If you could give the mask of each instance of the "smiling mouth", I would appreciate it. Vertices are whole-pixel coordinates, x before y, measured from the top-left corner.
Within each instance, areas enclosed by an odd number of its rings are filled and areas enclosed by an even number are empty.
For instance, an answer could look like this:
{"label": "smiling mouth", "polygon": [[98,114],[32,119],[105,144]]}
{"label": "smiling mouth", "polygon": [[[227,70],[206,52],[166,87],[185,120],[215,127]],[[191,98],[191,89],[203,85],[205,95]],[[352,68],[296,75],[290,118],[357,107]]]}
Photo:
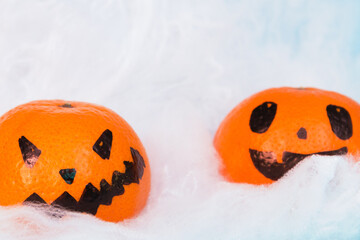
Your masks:
{"label": "smiling mouth", "polygon": [[277,162],[276,155],[272,152],[265,152],[249,149],[251,159],[256,169],[266,177],[272,180],[277,180],[283,176],[291,169],[301,161],[307,157],[313,155],[331,156],[340,155],[345,155],[349,152],[347,147],[344,147],[337,150],[320,152],[309,154],[303,154],[295,153],[284,151],[282,158],[282,163]]}
{"label": "smiling mouth", "polygon": [[[78,201],[70,194],[66,191],[50,204],[53,207],[78,212],[82,212],[94,215],[96,215],[99,205],[111,205],[113,197],[123,195],[125,191],[124,186],[134,183],[139,184],[144,172],[145,164],[144,160],[138,151],[132,148],[130,148],[133,160],[133,162],[125,161],[123,162],[125,166],[125,174],[115,170],[112,176],[112,184],[110,184],[104,179],[101,180],[100,185],[100,190],[99,190],[89,182],[85,187],[79,201]],[[36,193],[32,193],[23,203],[27,205],[38,204],[45,206],[49,205]],[[55,217],[62,217],[62,214],[56,214]]]}

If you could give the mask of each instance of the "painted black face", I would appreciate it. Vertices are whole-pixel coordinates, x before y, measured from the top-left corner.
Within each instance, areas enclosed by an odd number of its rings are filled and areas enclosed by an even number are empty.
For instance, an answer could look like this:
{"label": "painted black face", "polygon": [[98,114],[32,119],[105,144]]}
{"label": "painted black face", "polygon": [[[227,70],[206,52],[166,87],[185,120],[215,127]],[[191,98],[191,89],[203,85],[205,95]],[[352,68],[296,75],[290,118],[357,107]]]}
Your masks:
{"label": "painted black face", "polygon": [[[125,191],[124,186],[134,183],[139,184],[143,176],[145,165],[144,160],[139,151],[131,147],[130,150],[132,156],[133,162],[123,161],[125,168],[124,174],[116,170],[112,173],[112,181],[110,185],[104,178],[100,182],[100,191],[90,183],[87,184],[84,189],[79,201],[78,201],[66,191],[55,200],[50,205],[57,208],[79,212],[83,212],[95,215],[100,205],[111,205],[113,197],[123,195]],[[112,134],[110,130],[105,130],[103,133],[93,146],[93,150],[103,159],[109,159],[111,150],[112,138]],[[74,180],[76,172],[76,168],[71,168],[67,169],[62,169],[58,172],[67,184],[72,184]],[[47,203],[36,193],[34,193],[24,200],[24,204],[42,204],[47,205]],[[30,147],[30,152],[34,152],[33,147]],[[20,148],[24,157],[23,149],[21,145]],[[23,137],[19,139],[19,144],[21,139],[25,138]],[[63,215],[57,215],[56,216],[60,217]]]}
{"label": "painted black face", "polygon": [[250,123],[249,121],[251,131],[255,132],[256,133],[262,133],[266,132],[269,128],[275,117],[277,109],[277,104],[272,102],[264,102],[264,103],[260,105],[253,110],[250,119]]}
{"label": "painted black face", "polygon": [[[272,152],[264,152],[252,149],[249,149],[250,156],[256,169],[266,177],[272,180],[277,180],[297,164],[307,157],[315,154],[320,155],[325,155],[329,156],[336,155],[345,155],[348,151],[347,147],[344,147],[337,150],[318,152],[310,154],[302,154],[283,151],[282,163],[278,162],[274,153]],[[350,139],[353,133],[351,117],[347,110],[341,107],[333,105],[328,105],[326,109],[332,130],[337,137],[343,140]],[[266,132],[270,126],[276,114],[276,104],[271,102],[265,102],[253,110],[250,120],[250,127],[253,132],[260,133]],[[307,138],[307,132],[305,128],[301,127],[296,133],[299,139],[306,140]]]}

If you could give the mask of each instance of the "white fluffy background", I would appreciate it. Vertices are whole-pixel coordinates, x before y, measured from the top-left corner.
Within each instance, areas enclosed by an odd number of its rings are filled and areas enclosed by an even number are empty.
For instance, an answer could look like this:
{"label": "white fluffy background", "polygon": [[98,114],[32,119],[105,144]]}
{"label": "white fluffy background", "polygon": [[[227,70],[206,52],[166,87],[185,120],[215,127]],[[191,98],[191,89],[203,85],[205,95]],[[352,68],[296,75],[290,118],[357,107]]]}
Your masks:
{"label": "white fluffy background", "polygon": [[141,138],[149,156],[152,170],[152,190],[148,205],[139,217],[116,224],[103,222],[91,216],[76,215],[56,221],[31,208],[21,207],[0,208],[0,239],[223,239],[360,239],[360,166],[349,159],[337,157],[312,157],[295,168],[287,177],[268,187],[226,183],[217,173],[218,162],[212,144],[212,139],[219,123],[236,104],[257,91],[276,86],[312,86],[340,92],[359,101],[360,78],[360,3],[355,1],[269,0],[262,1],[222,0],[141,1],[89,0],[0,0],[0,114],[18,105],[36,99],[63,99],[93,102],[113,109],[130,123]]}

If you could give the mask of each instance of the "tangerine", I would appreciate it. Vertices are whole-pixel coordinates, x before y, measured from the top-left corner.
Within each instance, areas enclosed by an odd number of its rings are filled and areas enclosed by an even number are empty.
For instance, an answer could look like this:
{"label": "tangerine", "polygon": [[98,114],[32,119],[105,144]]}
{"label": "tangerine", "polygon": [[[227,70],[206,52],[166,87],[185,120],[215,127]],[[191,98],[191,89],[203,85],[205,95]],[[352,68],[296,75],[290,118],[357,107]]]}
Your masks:
{"label": "tangerine", "polygon": [[357,155],[360,147],[360,111],[359,104],[347,97],[338,93],[314,88],[295,88],[284,87],[269,89],[258,93],[243,101],[232,110],[221,123],[214,138],[214,145],[221,158],[220,172],[228,181],[255,184],[271,183],[279,179],[296,165],[307,157],[314,154],[323,155],[343,155],[348,154]]}
{"label": "tangerine", "polygon": [[104,107],[84,102],[72,102],[60,100],[42,100],[21,105],[9,111],[0,118],[0,168],[2,179],[0,183],[0,205],[5,206],[22,203],[40,203],[73,211],[92,214],[104,220],[116,222],[137,215],[145,206],[150,190],[150,169],[148,159],[144,148],[139,138],[129,124],[114,112]]}

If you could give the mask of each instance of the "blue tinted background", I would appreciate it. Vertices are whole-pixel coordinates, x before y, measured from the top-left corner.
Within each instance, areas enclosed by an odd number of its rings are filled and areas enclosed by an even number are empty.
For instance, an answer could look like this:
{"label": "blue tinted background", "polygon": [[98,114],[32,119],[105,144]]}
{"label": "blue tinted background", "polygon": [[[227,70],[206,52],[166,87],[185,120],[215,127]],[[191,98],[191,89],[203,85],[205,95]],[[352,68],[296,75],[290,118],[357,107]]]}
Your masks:
{"label": "blue tinted background", "polygon": [[[19,104],[38,99],[61,99],[93,102],[112,109],[128,121],[142,141],[148,154],[152,172],[152,188],[148,205],[141,215],[124,223],[112,224],[101,222],[90,216],[74,216],[58,220],[21,206],[8,208],[0,207],[0,239],[229,239],[360,239],[360,168],[345,158],[329,157],[315,158],[304,163],[286,179],[268,187],[226,183],[218,174],[219,163],[212,144],[213,137],[220,123],[232,108],[247,97],[266,88],[285,86],[302,87],[316,87],[340,92],[360,102],[360,1],[256,0],[84,0],[0,0],[0,115]],[[4,152],[10,140],[0,139]]]}

